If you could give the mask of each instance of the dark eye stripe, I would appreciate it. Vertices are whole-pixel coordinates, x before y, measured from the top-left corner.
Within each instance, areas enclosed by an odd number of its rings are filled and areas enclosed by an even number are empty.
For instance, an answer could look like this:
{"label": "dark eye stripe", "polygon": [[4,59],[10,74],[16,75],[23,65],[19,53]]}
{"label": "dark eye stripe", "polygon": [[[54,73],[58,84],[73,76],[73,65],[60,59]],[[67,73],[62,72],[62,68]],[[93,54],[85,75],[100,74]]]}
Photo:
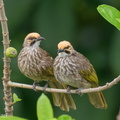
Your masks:
{"label": "dark eye stripe", "polygon": [[70,51],[65,50],[65,53],[70,54]]}
{"label": "dark eye stripe", "polygon": [[36,41],[32,41],[30,44],[31,47],[35,42]]}

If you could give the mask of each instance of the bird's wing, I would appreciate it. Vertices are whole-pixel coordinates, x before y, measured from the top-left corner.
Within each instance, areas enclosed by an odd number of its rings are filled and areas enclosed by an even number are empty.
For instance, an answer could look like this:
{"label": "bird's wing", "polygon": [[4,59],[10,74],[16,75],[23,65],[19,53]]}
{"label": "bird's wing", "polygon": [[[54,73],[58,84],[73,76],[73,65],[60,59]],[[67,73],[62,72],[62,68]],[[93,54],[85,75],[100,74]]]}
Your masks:
{"label": "bird's wing", "polygon": [[91,67],[88,71],[87,69],[85,70],[80,70],[79,72],[82,77],[87,80],[91,82],[92,83],[94,83],[91,85],[95,85],[92,87],[98,86],[98,78],[95,71],[93,67],[91,65]]}
{"label": "bird's wing", "polygon": [[[42,61],[42,65],[41,68],[42,66],[42,70],[45,72],[43,73],[49,76],[53,76],[54,75],[53,70],[53,59],[48,52],[47,52],[41,48],[39,48],[42,52],[41,51],[42,56],[41,54],[42,58],[41,58],[43,62]],[[41,66],[41,62],[40,64]]]}
{"label": "bird's wing", "polygon": [[75,63],[78,63],[78,67],[80,75],[85,79],[92,83],[93,87],[98,86],[98,78],[96,72],[93,67],[89,60],[83,55],[77,52],[76,51],[77,58],[77,62]]}

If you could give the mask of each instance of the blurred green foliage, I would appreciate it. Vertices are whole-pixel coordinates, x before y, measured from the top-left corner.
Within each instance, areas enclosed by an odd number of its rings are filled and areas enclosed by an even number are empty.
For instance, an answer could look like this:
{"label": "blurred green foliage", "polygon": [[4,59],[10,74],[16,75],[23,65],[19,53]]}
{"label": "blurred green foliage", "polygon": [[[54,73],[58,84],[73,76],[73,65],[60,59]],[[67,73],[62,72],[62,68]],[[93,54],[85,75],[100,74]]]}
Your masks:
{"label": "blurred green foliage", "polygon": [[[112,80],[120,74],[120,53],[119,55],[120,47],[120,34],[118,30],[104,19],[101,16],[97,11],[98,5],[103,4],[107,4],[112,6],[120,10],[120,4],[119,0],[84,0],[32,0],[18,1],[12,0],[4,0],[5,8],[8,21],[9,30],[11,42],[11,46],[16,48],[19,52],[22,47],[22,44],[25,36],[30,32],[37,32],[41,34],[41,36],[45,37],[47,40],[41,43],[41,47],[50,53],[54,58],[57,54],[57,44],[62,40],[67,40],[71,42],[75,49],[83,54],[90,60],[97,72],[99,79],[99,84],[102,85]],[[120,97],[119,90],[120,84],[117,85],[108,90],[104,91],[104,94],[108,104],[108,110],[103,110],[95,109],[89,102],[86,94],[81,97],[78,95],[73,95],[77,106],[77,110],[70,110],[70,112],[61,111],[58,107],[55,107],[52,103],[55,114],[55,118],[62,114],[67,114],[71,116],[77,120],[89,120],[87,119],[96,120],[102,120],[100,119],[109,120],[114,120],[119,110],[120,101]],[[23,100],[14,105],[14,115],[29,119],[30,120],[36,120],[36,102],[38,98],[42,92],[34,92],[33,90],[14,88],[11,90],[17,94]],[[34,82],[23,75],[20,72],[17,65],[17,58],[13,58],[11,62],[11,67],[12,71],[11,78],[12,81],[30,84]],[[0,113],[4,115],[3,87],[1,79],[0,90]],[[0,75],[2,79],[3,64],[2,60],[3,54],[3,46],[1,41],[0,47],[1,54],[0,55],[1,60],[0,65]],[[47,93],[47,96],[52,100],[51,93]],[[0,36],[2,42],[2,32]]]}

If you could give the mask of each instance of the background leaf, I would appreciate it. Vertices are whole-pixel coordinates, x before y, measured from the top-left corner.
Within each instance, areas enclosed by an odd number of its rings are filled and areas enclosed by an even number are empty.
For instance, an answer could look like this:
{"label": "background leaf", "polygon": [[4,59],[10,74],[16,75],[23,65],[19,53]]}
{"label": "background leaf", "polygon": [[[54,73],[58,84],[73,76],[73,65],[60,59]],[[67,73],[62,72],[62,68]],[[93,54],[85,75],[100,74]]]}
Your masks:
{"label": "background leaf", "polygon": [[4,117],[6,116],[0,116],[0,120],[27,120],[29,119],[19,118],[21,117],[10,116]]}
{"label": "background leaf", "polygon": [[37,102],[37,112],[38,120],[48,120],[53,118],[53,110],[50,102],[47,96],[43,94],[39,97],[39,98]]}
{"label": "background leaf", "polygon": [[119,11],[115,8],[111,6],[107,5],[99,5],[97,9],[100,14],[109,22],[113,25],[118,29],[120,30],[120,22],[116,19],[120,19],[120,11]]}
{"label": "background leaf", "polygon": [[58,117],[58,120],[75,120],[73,119],[72,118],[72,117],[68,115],[62,115]]}

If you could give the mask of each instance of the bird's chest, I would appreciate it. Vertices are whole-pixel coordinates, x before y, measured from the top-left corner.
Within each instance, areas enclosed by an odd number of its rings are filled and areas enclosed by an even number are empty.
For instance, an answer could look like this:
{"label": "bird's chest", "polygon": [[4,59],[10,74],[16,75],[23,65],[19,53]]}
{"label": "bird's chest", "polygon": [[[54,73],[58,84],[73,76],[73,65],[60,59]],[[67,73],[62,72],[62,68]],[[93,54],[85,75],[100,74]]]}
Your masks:
{"label": "bird's chest", "polygon": [[75,63],[69,59],[68,58],[64,59],[60,58],[57,64],[56,63],[56,68],[55,73],[56,71],[55,75],[57,78],[57,80],[63,84],[74,86],[77,86],[75,85],[79,82],[80,76],[78,73],[77,67]]}
{"label": "bird's chest", "polygon": [[38,81],[38,80],[41,81],[39,80],[44,78],[45,65],[44,67],[45,62],[46,61],[42,60],[42,57],[40,53],[39,55],[37,51],[35,51],[29,52],[29,51],[25,54],[21,54],[21,58],[20,56],[18,60],[20,70],[23,74],[31,79]]}
{"label": "bird's chest", "polygon": [[37,75],[39,73],[40,75],[41,70],[40,72],[40,68],[39,64],[41,63],[40,59],[37,58],[39,57],[34,57],[34,55],[26,54],[28,55],[24,56],[23,60],[21,62],[21,66],[23,64],[22,70],[27,76],[27,74],[30,75]]}
{"label": "bird's chest", "polygon": [[75,87],[79,88],[80,87],[86,87],[90,86],[88,82],[89,81],[87,81],[80,75],[79,70],[79,65],[77,65],[77,62],[73,60],[71,60],[67,58],[65,59],[59,59],[58,63],[56,64],[55,75],[57,79],[60,83]]}

